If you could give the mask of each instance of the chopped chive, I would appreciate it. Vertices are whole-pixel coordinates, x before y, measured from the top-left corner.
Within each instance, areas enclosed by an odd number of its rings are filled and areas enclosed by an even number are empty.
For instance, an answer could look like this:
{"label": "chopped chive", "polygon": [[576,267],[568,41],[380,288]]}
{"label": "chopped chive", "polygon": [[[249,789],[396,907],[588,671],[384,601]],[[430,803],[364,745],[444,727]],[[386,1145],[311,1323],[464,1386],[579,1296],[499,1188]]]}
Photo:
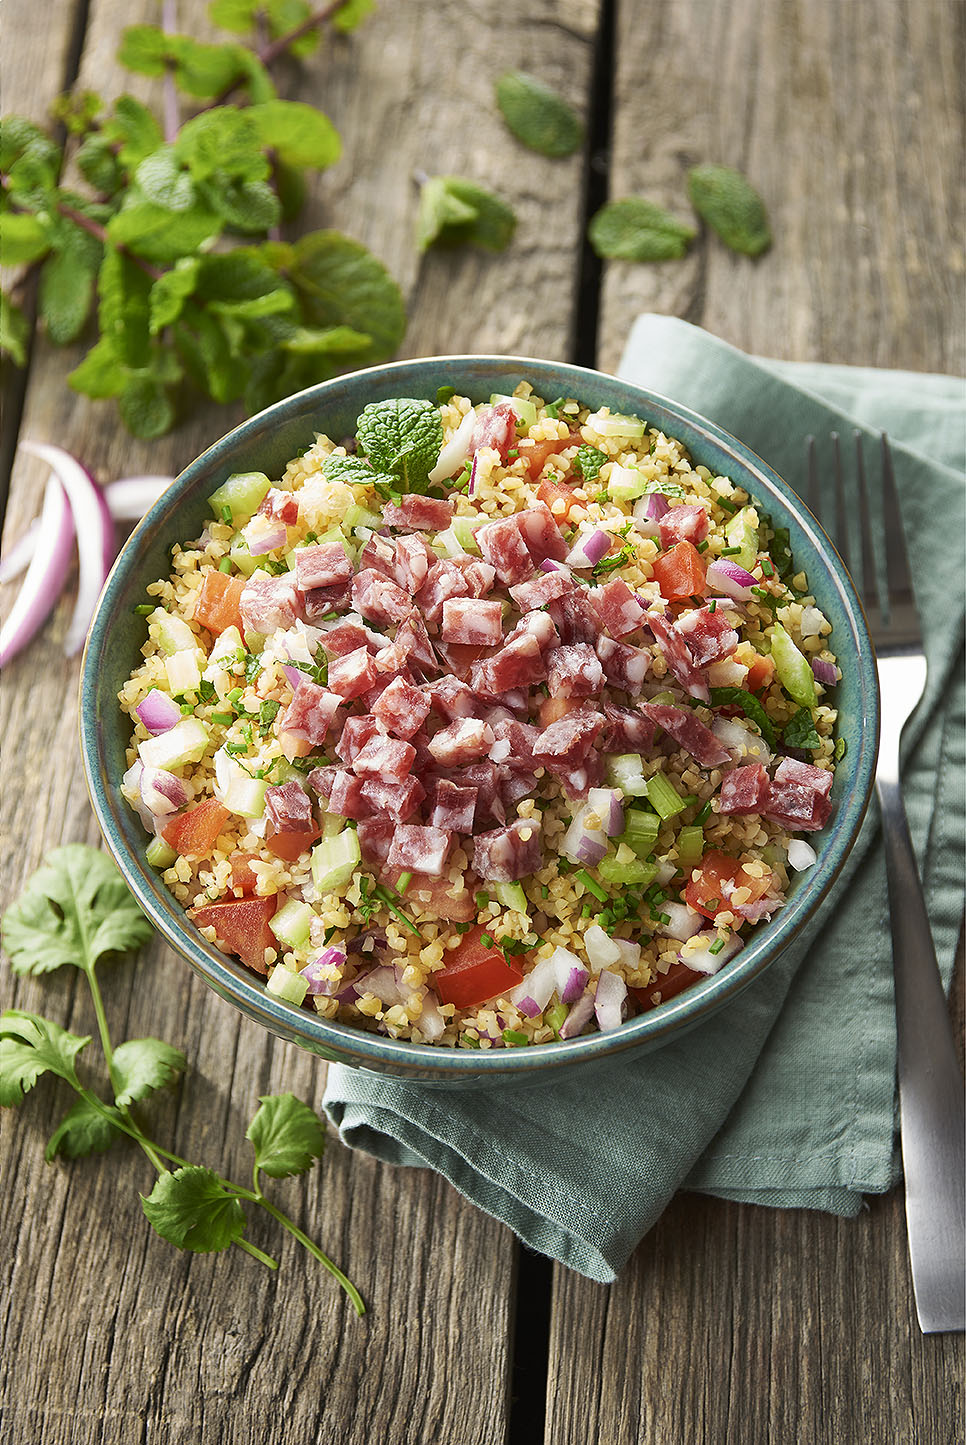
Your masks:
{"label": "chopped chive", "polygon": [[188,715],[193,713],[194,709],[193,705],[183,701],[180,705],[181,711],[183,715]]}
{"label": "chopped chive", "polygon": [[396,890],[401,896],[404,895],[411,881],[412,877],[411,872],[405,872],[399,875],[395,886]]}
{"label": "chopped chive", "polygon": [[508,458],[515,458],[519,457],[519,448],[513,448],[508,450],[507,455]]}
{"label": "chopped chive", "polygon": [[764,576],[769,578],[774,575],[774,569],[769,559],[763,558],[761,562],[761,569]]}
{"label": "chopped chive", "polygon": [[505,1042],[508,1046],[525,1046],[529,1043],[529,1039],[528,1035],[520,1031],[505,1029],[502,1036]]}
{"label": "chopped chive", "polygon": [[719,897],[715,897],[704,901],[705,908],[717,911],[720,906],[721,901]]}
{"label": "chopped chive", "polygon": [[709,948],[709,953],[715,955],[721,952],[725,943],[725,939],[719,937]]}
{"label": "chopped chive", "polygon": [[150,615],[155,609],[154,604],[138,604],[133,609],[134,615],[145,616]]}
{"label": "chopped chive", "polygon": [[229,574],[232,570],[232,563],[230,557],[224,557],[219,563],[218,570],[222,573]]}
{"label": "chopped chive", "polygon": [[666,925],[671,922],[670,914],[662,913],[658,916],[658,920],[661,924]]}
{"label": "chopped chive", "polygon": [[481,909],[488,906],[490,899],[489,895],[483,891],[475,893],[475,903],[477,908]]}
{"label": "chopped chive", "polygon": [[717,504],[728,513],[733,515],[738,509],[738,505],[723,497],[719,496],[717,499]]}
{"label": "chopped chive", "polygon": [[607,902],[608,898],[606,891],[590,876],[585,869],[578,869],[574,875],[575,881],[579,882],[595,897],[601,902]]}
{"label": "chopped chive", "polygon": [[547,885],[542,885],[541,890],[541,896],[545,899],[549,897],[549,889]]}
{"label": "chopped chive", "polygon": [[707,540],[703,540],[696,545],[696,549],[700,554],[707,550],[709,546],[709,542]]}
{"label": "chopped chive", "polygon": [[241,699],[243,695],[243,690],[239,687],[235,687],[228,692],[226,696],[228,701],[234,703]]}
{"label": "chopped chive", "polygon": [[221,509],[221,516],[223,521],[227,524],[231,524],[233,521],[233,516],[231,506],[225,502]]}
{"label": "chopped chive", "polygon": [[717,604],[717,599],[712,599],[709,605],[709,614],[715,613]]}
{"label": "chopped chive", "polygon": [[464,1032],[460,1039],[460,1045],[465,1047],[480,1048],[480,1042],[479,1038]]}
{"label": "chopped chive", "polygon": [[228,727],[234,723],[235,717],[233,713],[216,712],[211,714],[211,721],[219,725]]}
{"label": "chopped chive", "polygon": [[740,554],[743,549],[739,546],[733,546],[721,550],[719,554],[720,557],[726,557]]}
{"label": "chopped chive", "polygon": [[703,826],[707,820],[711,813],[712,807],[712,800],[709,798],[699,811],[694,820],[694,826]]}
{"label": "chopped chive", "polygon": [[840,761],[845,757],[847,750],[847,741],[844,737],[840,737],[837,741],[835,746],[834,755],[836,761]]}
{"label": "chopped chive", "polygon": [[495,947],[495,942],[492,936],[487,932],[482,932],[480,941],[487,948]]}
{"label": "chopped chive", "polygon": [[569,1014],[568,1006],[558,1002],[546,1011],[544,1018],[545,1023],[554,1031],[555,1036],[559,1038],[559,1030]]}

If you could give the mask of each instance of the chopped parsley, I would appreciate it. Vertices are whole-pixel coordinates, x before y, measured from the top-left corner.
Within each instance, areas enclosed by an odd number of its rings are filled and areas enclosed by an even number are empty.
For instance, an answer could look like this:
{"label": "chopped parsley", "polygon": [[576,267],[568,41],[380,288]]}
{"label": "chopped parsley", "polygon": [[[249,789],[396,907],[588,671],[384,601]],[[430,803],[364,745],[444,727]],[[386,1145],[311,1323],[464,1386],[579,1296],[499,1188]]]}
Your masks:
{"label": "chopped parsley", "polygon": [[262,702],[259,712],[258,724],[260,736],[264,738],[268,736],[275,718],[280,708],[280,703],[273,699],[268,699]]}
{"label": "chopped parsley", "polygon": [[247,683],[252,683],[262,669],[262,665],[259,657],[255,654],[247,652],[243,654],[244,666],[244,675]]}
{"label": "chopped parsley", "polygon": [[773,724],[759,699],[744,689],[736,687],[717,687],[710,690],[710,698],[712,706],[716,707],[732,705],[738,706],[758,728],[762,736],[772,749],[776,746],[777,738]]}

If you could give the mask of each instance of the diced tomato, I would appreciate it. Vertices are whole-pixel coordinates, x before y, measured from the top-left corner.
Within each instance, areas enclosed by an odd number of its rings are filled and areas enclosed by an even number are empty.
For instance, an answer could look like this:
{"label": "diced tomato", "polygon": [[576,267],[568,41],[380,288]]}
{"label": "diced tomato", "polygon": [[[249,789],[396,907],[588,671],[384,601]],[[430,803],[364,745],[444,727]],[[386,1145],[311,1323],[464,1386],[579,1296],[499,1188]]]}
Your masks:
{"label": "diced tomato", "polygon": [[[430,914],[437,918],[453,922],[468,922],[476,917],[477,911],[473,893],[465,887],[454,891],[454,883],[448,878],[436,877],[419,872],[411,872],[404,894],[405,899],[417,911]],[[395,889],[404,873],[408,871],[395,866],[384,866],[380,872],[380,881]]]}
{"label": "diced tomato", "polygon": [[571,508],[577,504],[573,487],[563,483],[545,479],[540,481],[536,494],[538,499],[546,504],[558,525],[562,528],[567,525]]}
{"label": "diced tomato", "polygon": [[257,885],[257,878],[251,867],[252,862],[258,855],[242,852],[235,852],[228,858],[232,868],[231,877],[231,884],[232,888],[247,894],[254,893]]}
{"label": "diced tomato", "polygon": [[162,831],[163,838],[179,854],[188,858],[199,858],[208,855],[230,815],[229,811],[216,799],[210,798],[178,814]]}
{"label": "diced tomato", "polygon": [[240,602],[245,583],[242,577],[234,578],[211,567],[206,573],[195,607],[195,620],[214,634],[218,634],[233,625],[243,632],[240,610]]}
{"label": "diced tomato", "polygon": [[[581,444],[582,439],[579,432],[573,432],[562,438],[555,438],[519,446],[520,456],[527,463],[530,479],[534,480],[539,477],[549,457],[572,446]],[[541,495],[541,499],[551,505],[547,497]]]}
{"label": "diced tomato", "polygon": [[279,947],[268,921],[275,915],[280,895],[274,894],[266,897],[220,900],[189,911],[189,915],[198,927],[214,927],[219,945],[225,951],[236,954],[246,965],[262,975],[266,975],[265,949]]}
{"label": "diced tomato", "polygon": [[[715,918],[718,913],[729,909],[728,897],[734,888],[749,888],[748,904],[754,902],[766,893],[772,880],[772,873],[766,868],[762,877],[755,877],[745,871],[739,860],[718,850],[709,850],[702,858],[698,869],[693,869],[685,890],[685,900],[692,909],[711,919]],[[699,877],[695,880],[693,872],[699,872]]]}
{"label": "diced tomato", "polygon": [[568,714],[584,705],[584,699],[573,697],[546,697],[540,702],[538,714],[540,726],[546,728]]}
{"label": "diced tomato", "polygon": [[506,993],[522,981],[524,975],[515,958],[509,961],[501,949],[485,945],[480,938],[486,930],[483,926],[478,926],[466,934],[459,946],[449,954],[446,968],[430,976],[428,980],[442,1003],[451,1003],[460,1008],[471,1007]]}
{"label": "diced tomato", "polygon": [[748,690],[752,692],[758,692],[770,684],[774,675],[775,667],[773,658],[769,655],[758,654],[749,667],[746,682]]}
{"label": "diced tomato", "polygon": [[654,577],[657,581],[662,595],[669,602],[693,596],[704,596],[706,592],[705,568],[701,557],[692,543],[686,540],[680,542],[656,558],[652,564]]}
{"label": "diced tomato", "polygon": [[314,826],[310,829],[269,833],[266,829],[265,845],[275,856],[285,861],[294,862],[305,852],[309,850],[321,835],[318,827]]}
{"label": "diced tomato", "polygon": [[674,962],[665,975],[658,975],[647,987],[630,987],[629,991],[636,999],[641,1008],[646,1011],[658,1006],[654,999],[655,992],[660,994],[659,1003],[663,1003],[676,996],[705,976],[680,962]]}

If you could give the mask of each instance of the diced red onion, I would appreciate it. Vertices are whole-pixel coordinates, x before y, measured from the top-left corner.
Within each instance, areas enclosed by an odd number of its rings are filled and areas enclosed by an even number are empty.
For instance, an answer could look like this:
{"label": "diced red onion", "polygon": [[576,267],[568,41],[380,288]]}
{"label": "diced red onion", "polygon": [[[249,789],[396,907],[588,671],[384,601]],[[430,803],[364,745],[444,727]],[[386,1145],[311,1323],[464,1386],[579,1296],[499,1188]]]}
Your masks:
{"label": "diced red onion", "polygon": [[541,563],[542,570],[546,572],[554,572],[559,571],[571,576],[571,569],[564,563],[551,558],[545,558]]}
{"label": "diced red onion", "polygon": [[565,558],[566,564],[571,567],[582,568],[592,567],[607,554],[611,546],[612,538],[609,533],[600,529],[595,529],[583,534]]}
{"label": "diced red onion", "polygon": [[422,1012],[415,1024],[429,1041],[433,1042],[441,1036],[445,1029],[447,1021],[441,1013],[437,998],[431,989],[427,989],[422,1000]]}
{"label": "diced red onion", "polygon": [[516,1007],[529,1018],[538,1017],[547,1006],[556,986],[554,959],[552,955],[537,963],[527,976],[507,996]]}
{"label": "diced red onion", "polygon": [[479,458],[479,453],[474,453],[467,491],[467,497],[470,498],[474,496],[477,477],[477,473]]}
{"label": "diced red onion", "polygon": [[0,667],[4,666],[24,647],[40,628],[53,608],[64,586],[70,562],[74,533],[74,528],[68,501],[58,481],[52,478],[46,487],[37,545],[24,580],[12,609],[0,630]]}
{"label": "diced red onion", "polygon": [[734,763],[740,764],[755,761],[767,765],[771,759],[771,752],[766,742],[757,732],[745,727],[735,719],[718,716],[714,720],[711,730],[715,736],[730,753]]}
{"label": "diced red onion", "polygon": [[815,680],[824,686],[835,686],[839,679],[836,664],[813,657],[811,665]]}
{"label": "diced red onion", "polygon": [[257,514],[242,530],[246,542],[252,556],[261,556],[284,546],[287,540],[287,529],[285,524]]}
{"label": "diced red onion", "polygon": [[643,499],[643,514],[648,519],[658,521],[665,516],[670,509],[669,501],[663,493],[654,492],[646,495]]}
{"label": "diced red onion", "polygon": [[624,980],[614,973],[605,970],[599,975],[594,1003],[594,1010],[601,1032],[610,1032],[620,1027],[623,1020],[623,1008],[627,993],[627,986]]}
{"label": "diced red onion", "polygon": [[282,664],[282,670],[292,689],[296,690],[303,677],[301,670],[293,666]]}
{"label": "diced red onion", "polygon": [[414,990],[400,983],[402,971],[398,966],[383,965],[375,968],[366,975],[364,988],[358,990],[359,993],[368,992],[378,997],[385,1007],[390,1007],[399,1004],[405,1004]]}
{"label": "diced red onion", "polygon": [[551,955],[554,971],[556,990],[561,1002],[569,1005],[577,1001],[583,994],[590,975],[588,970],[573,953],[565,948],[558,946]]}
{"label": "diced red onion", "polygon": [[656,932],[663,936],[684,941],[692,937],[702,930],[705,921],[703,917],[683,904],[669,901],[661,904],[661,912],[669,916],[670,923],[658,925]]}
{"label": "diced red onion", "polygon": [[578,1036],[593,1016],[595,1002],[593,994],[585,993],[573,1004],[566,1019],[558,1031],[560,1038],[565,1040]]}
{"label": "diced red onion", "polygon": [[613,941],[620,951],[621,956],[620,960],[621,966],[632,970],[639,967],[641,952],[641,945],[631,940],[616,938]]}
{"label": "diced red onion", "polygon": [[348,942],[346,946],[347,953],[360,953],[365,955],[387,946],[388,942],[386,935],[378,930],[369,930],[358,935]]}
{"label": "diced red onion", "polygon": [[814,865],[817,860],[817,854],[814,848],[807,842],[801,839],[793,839],[788,843],[787,855],[789,866],[796,871],[802,871]]}
{"label": "diced red onion", "polygon": [[619,962],[620,958],[620,950],[613,939],[597,924],[593,924],[584,932],[583,941],[585,953],[594,971],[607,968]]}
{"label": "diced red onion", "polygon": [[588,794],[588,805],[601,819],[603,830],[609,837],[614,837],[624,832],[624,812],[622,804],[622,796],[617,789],[599,788],[591,788]]}
{"label": "diced red onion", "polygon": [[326,949],[314,958],[309,959],[305,966],[298,972],[308,983],[307,994],[332,997],[343,987],[340,979],[334,979],[323,971],[333,966],[344,967],[346,962],[346,954],[338,948],[331,947]]}
{"label": "diced red onion", "polygon": [[726,595],[741,601],[749,601],[753,595],[752,588],[758,585],[753,575],[727,558],[718,558],[708,566],[706,576],[708,585],[717,589]]}
{"label": "diced red onion", "polygon": [[135,708],[138,717],[150,734],[156,736],[173,728],[182,718],[180,707],[171,696],[155,688],[150,691]]}
{"label": "diced red onion", "polygon": [[133,805],[145,829],[152,833],[156,831],[156,817],[146,805],[142,802],[140,792],[141,777],[144,771],[144,765],[137,759],[122,777],[122,787],[134,796]]}
{"label": "diced red onion", "polygon": [[46,462],[67,493],[78,543],[79,563],[79,584],[74,610],[64,642],[66,656],[73,656],[84,643],[98,598],[116,554],[116,539],[114,525],[103,494],[91,475],[78,460],[58,446],[26,440],[20,443],[24,450]]}
{"label": "diced red onion", "polygon": [[678,959],[695,972],[711,975],[717,972],[742,946],[742,939],[734,933],[724,943],[719,952],[713,954],[709,951],[719,937],[717,931],[701,931],[702,948],[678,954]]}
{"label": "diced red onion", "polygon": [[183,780],[165,769],[150,767],[145,765],[141,775],[139,788],[142,801],[154,815],[172,814],[188,802],[188,790]]}
{"label": "diced red onion", "polygon": [[443,446],[436,464],[428,475],[429,483],[437,484],[451,478],[462,465],[469,453],[470,444],[476,421],[476,413],[472,407],[463,417],[451,440]]}

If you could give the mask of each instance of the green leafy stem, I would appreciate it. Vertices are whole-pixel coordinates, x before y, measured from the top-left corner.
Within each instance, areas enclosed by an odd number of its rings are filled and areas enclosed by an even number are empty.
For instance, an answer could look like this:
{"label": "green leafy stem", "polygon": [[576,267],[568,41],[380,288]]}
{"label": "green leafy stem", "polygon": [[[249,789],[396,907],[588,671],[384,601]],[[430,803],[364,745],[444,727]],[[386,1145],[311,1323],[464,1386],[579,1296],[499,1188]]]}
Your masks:
{"label": "green leafy stem", "polygon": [[335,1277],[360,1315],[366,1311],[359,1291],[331,1259],[262,1191],[261,1177],[282,1178],[304,1173],[324,1154],[326,1130],[317,1113],[290,1093],[264,1096],[245,1134],[254,1150],[251,1188],[239,1185],[211,1169],[191,1163],[148,1136],[131,1106],[176,1080],[188,1065],[182,1052],[154,1037],[135,1039],[113,1046],[96,968],[103,957],[129,952],[150,939],[151,930],[108,857],[94,848],[75,844],[53,850],[2,919],[3,940],[16,973],[38,975],[65,965],[77,967],[88,983],[114,1103],[108,1103],[79,1079],[75,1061],[92,1039],[68,1032],[50,1019],[16,1009],[0,1014],[0,1105],[17,1106],[42,1075],[51,1074],[64,1080],[78,1096],[47,1144],[48,1162],[59,1154],[72,1158],[103,1151],[124,1136],[136,1142],[159,1175],[149,1195],[141,1197],[145,1215],[158,1234],[182,1250],[202,1253],[221,1251],[233,1244],[274,1270],[279,1263],[243,1236],[247,1225],[243,1202],[260,1206]]}

